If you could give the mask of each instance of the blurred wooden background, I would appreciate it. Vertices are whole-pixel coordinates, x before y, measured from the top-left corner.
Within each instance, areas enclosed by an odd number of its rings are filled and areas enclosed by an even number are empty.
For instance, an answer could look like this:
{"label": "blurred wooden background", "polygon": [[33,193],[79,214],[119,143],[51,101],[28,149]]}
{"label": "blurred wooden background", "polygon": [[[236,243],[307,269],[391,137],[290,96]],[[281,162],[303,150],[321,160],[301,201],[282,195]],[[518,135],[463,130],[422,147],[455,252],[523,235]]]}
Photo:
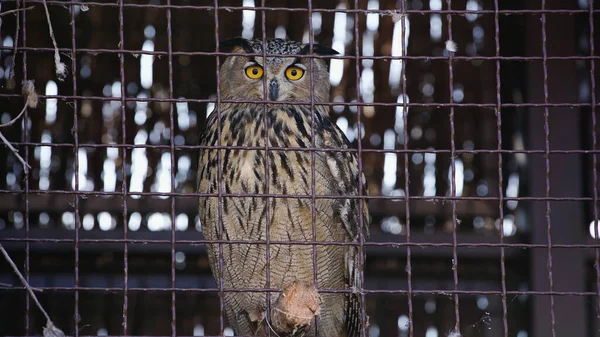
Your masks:
{"label": "blurred wooden background", "polygon": [[[185,194],[194,191],[197,139],[212,103],[198,100],[214,99],[216,87],[215,55],[185,55],[186,52],[215,52],[215,12],[212,1],[171,0],[171,34],[169,38],[166,0],[126,2],[122,10],[115,2],[77,3],[48,2],[60,54],[70,71],[65,81],[56,81],[51,44],[42,1],[23,1],[20,6],[36,6],[21,16],[20,49],[16,59],[16,81],[34,79],[38,94],[63,96],[58,99],[42,99],[37,109],[28,109],[26,127],[19,123],[1,130],[27,158],[32,170],[27,181],[19,162],[7,148],[0,146],[0,157],[8,159],[0,167],[0,237],[20,266],[29,270],[33,287],[50,287],[39,296],[57,325],[69,334],[94,335],[213,335],[219,334],[218,296],[200,289],[214,287],[202,245],[190,243],[201,238],[196,217],[196,197]],[[453,92],[449,86],[449,63],[444,43],[449,39],[447,15],[427,12],[406,15],[406,83],[402,82],[400,61],[360,59],[358,75],[354,59],[332,62],[332,101],[356,102],[356,76],[360,75],[360,101],[374,106],[335,106],[331,115],[356,145],[361,138],[362,149],[410,150],[406,158],[404,153],[365,152],[362,157],[371,195],[406,196],[405,166],[409,174],[409,195],[422,198],[409,201],[412,242],[452,244],[453,217],[452,202],[433,199],[450,195],[451,139],[460,153],[456,153],[457,189],[456,218],[459,243],[499,244],[500,208],[504,216],[504,242],[517,245],[535,242],[535,223],[541,222],[538,232],[546,231],[543,216],[532,220],[531,210],[545,205],[536,200],[506,201],[499,207],[499,157],[503,197],[544,197],[544,188],[530,188],[537,169],[531,162],[542,160],[544,153],[515,154],[511,150],[544,150],[533,146],[532,135],[543,136],[543,124],[532,124],[526,107],[502,107],[502,144],[498,145],[497,96],[503,104],[536,103],[531,93],[542,88],[541,77],[533,83],[530,65],[542,62],[505,59],[496,63],[496,43],[502,56],[541,56],[541,46],[525,33],[540,23],[540,14],[499,15],[497,33],[493,1],[452,0],[452,9],[472,11],[452,15],[452,37],[458,47],[453,66]],[[342,1],[325,0],[312,3],[312,9],[370,9],[382,11],[368,14],[313,12],[314,41],[354,56],[356,43],[362,56],[401,56],[402,28],[398,10],[448,10],[447,3],[437,0],[391,1],[374,0]],[[460,295],[461,330],[465,336],[504,336],[502,296],[484,291],[501,291],[500,247],[458,248],[458,289],[474,293]],[[246,34],[261,38],[263,14],[267,37],[279,36],[301,41],[308,39],[308,15],[306,11],[218,9],[220,39]],[[412,248],[412,287],[416,290],[454,290],[451,246]],[[407,290],[406,246],[398,247],[368,247],[366,286],[371,290]],[[412,301],[414,336],[444,336],[455,326],[453,296],[436,293],[415,295]],[[406,294],[367,294],[371,336],[408,336],[408,302]],[[45,322],[23,292],[0,287],[0,335],[40,334]],[[6,89],[6,79],[12,63],[16,15],[4,15],[0,28],[0,92],[2,124],[15,116],[24,104],[18,90]],[[405,200],[372,199],[372,241],[406,243]],[[532,249],[506,248],[506,286],[509,291],[536,290]],[[569,55],[589,55],[589,46],[563,44],[572,32],[585,41],[589,26],[588,14],[547,14],[551,23],[563,22],[565,34],[549,36],[548,45]],[[533,336],[534,322],[531,295],[508,296],[508,336]],[[582,130],[577,149],[591,149],[591,107],[577,107]],[[591,197],[591,155],[580,158],[584,172],[563,181],[582,185],[582,196]],[[589,102],[589,62],[568,61],[580,74],[563,85],[584,92],[581,83],[588,83],[588,94],[582,101]],[[593,263],[587,249],[581,257],[587,292],[595,290]],[[593,216],[593,203],[587,201],[581,207],[580,233],[586,234]],[[128,101],[121,110],[121,87],[128,98],[192,99],[175,103]],[[175,197],[124,196],[125,192],[171,192],[171,178],[175,179]],[[265,7],[307,8],[306,1],[265,1]],[[0,263],[0,284],[19,285],[6,264]],[[523,4],[500,2],[501,10],[540,8],[535,0]],[[376,103],[421,103],[408,109],[405,140],[402,106],[377,106]],[[259,1],[219,1],[219,6],[260,6]],[[361,111],[364,135],[357,135],[357,110]],[[16,1],[2,1],[1,12],[16,8]],[[453,108],[454,137],[450,127],[451,102],[467,104]],[[170,93],[169,40],[172,48],[172,91]],[[172,271],[176,288],[193,290],[170,292]],[[85,193],[75,197],[74,178]],[[549,3],[559,9],[574,9],[555,1]],[[499,90],[496,81],[496,65],[501,66]],[[126,270],[128,288],[126,301],[123,290]],[[139,54],[140,50],[162,52],[158,55]],[[135,243],[123,244],[124,232]],[[74,244],[76,224],[81,242]],[[122,327],[126,302],[127,328]],[[26,238],[40,239],[25,247]],[[171,245],[171,238],[188,241]],[[540,259],[548,252],[537,248]],[[171,141],[176,149],[171,159]],[[552,61],[551,70],[561,67]],[[114,192],[108,196],[93,192]],[[170,171],[172,158],[176,172]],[[176,319],[173,327],[172,303]]]}

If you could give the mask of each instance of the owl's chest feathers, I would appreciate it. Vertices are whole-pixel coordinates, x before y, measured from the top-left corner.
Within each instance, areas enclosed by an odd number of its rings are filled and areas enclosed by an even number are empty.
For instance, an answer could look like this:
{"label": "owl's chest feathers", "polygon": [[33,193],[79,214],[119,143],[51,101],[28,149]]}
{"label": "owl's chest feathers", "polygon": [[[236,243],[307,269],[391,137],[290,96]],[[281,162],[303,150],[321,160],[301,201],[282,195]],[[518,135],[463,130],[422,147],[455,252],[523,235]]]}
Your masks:
{"label": "owl's chest feathers", "polygon": [[[266,218],[266,198],[259,196],[266,193],[282,195],[311,195],[311,153],[303,149],[311,146],[310,112],[299,107],[291,107],[267,110],[267,125],[261,111],[247,109],[240,111],[234,109],[223,111],[220,120],[214,116],[208,121],[208,129],[203,144],[211,146],[219,145],[217,134],[217,119],[221,124],[220,145],[235,147],[221,150],[221,180],[217,174],[217,149],[206,149],[202,155],[205,165],[200,174],[200,187],[209,193],[216,193],[218,184],[222,185],[224,194],[251,194],[251,196],[229,197],[222,198],[224,214],[232,215],[233,222],[227,233],[230,237],[247,236],[262,237],[266,235],[264,225]],[[288,219],[285,223],[275,222],[271,224],[271,235],[281,240],[292,239],[302,239],[305,232],[310,234],[310,227],[297,232],[294,226],[290,226],[290,222],[297,222],[298,227],[313,216],[307,199],[270,198],[269,209],[271,219]],[[317,127],[315,131],[315,145],[321,147],[324,129]],[[315,117],[315,125],[322,125],[322,116]],[[265,142],[268,142],[268,151],[265,151]],[[247,149],[237,147],[252,147]],[[280,148],[291,148],[286,150]]]}
{"label": "owl's chest feathers", "polygon": [[[308,192],[301,186],[309,186],[311,153],[301,150],[311,146],[311,112],[305,107],[280,107],[266,110],[266,126],[263,108],[241,110],[231,109],[224,111],[221,117],[221,144],[226,146],[245,147],[251,147],[251,149],[225,149],[222,153],[222,171],[229,193],[264,193],[266,189],[266,183],[268,179],[269,192],[286,194]],[[322,113],[317,111],[314,118],[315,130],[315,144],[318,148],[322,143],[323,133],[328,125]],[[212,145],[218,145],[215,137]],[[216,122],[211,127],[216,130]]]}
{"label": "owl's chest feathers", "polygon": [[[303,148],[310,146],[311,136],[311,112],[308,106],[282,106],[280,107],[268,108],[266,113],[262,107],[255,107],[241,110],[233,108],[223,111],[221,118],[222,131],[221,140],[223,144],[238,146],[251,146],[264,148],[266,138],[270,147],[298,147]],[[323,112],[318,109],[314,114],[315,133],[316,141],[318,141],[325,125]],[[212,128],[218,127],[214,122]]]}

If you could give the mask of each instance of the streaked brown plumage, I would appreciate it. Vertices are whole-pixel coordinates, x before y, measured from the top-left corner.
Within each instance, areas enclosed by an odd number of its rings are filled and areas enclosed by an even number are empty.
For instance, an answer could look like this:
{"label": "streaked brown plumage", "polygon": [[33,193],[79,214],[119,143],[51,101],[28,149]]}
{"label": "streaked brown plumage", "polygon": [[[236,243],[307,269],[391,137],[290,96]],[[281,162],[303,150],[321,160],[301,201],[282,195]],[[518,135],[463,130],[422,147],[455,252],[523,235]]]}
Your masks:
{"label": "streaked brown plumage", "polygon": [[[284,194],[311,196],[311,151],[275,150],[253,150],[221,149],[221,180],[218,176],[218,150],[211,148],[200,150],[198,173],[198,193],[218,193],[218,184],[222,182],[222,194]],[[220,91],[222,100],[264,100],[262,76],[266,76],[268,100],[310,102],[310,59],[285,56],[291,54],[307,54],[309,46],[279,38],[266,41],[266,53],[282,55],[266,58],[241,55],[227,57],[220,70]],[[220,145],[265,147],[265,134],[271,147],[311,148],[311,104],[266,104],[242,103],[221,103],[221,120],[215,110],[209,117],[199,145],[219,146],[217,127],[221,126]],[[315,151],[316,241],[358,242],[360,202],[362,202],[365,232],[368,224],[367,202],[359,198],[318,199],[318,195],[367,195],[366,182],[358,167],[357,154],[351,151]],[[222,247],[224,288],[266,288],[266,244],[224,243]],[[222,197],[222,238],[226,240],[266,240],[266,197]],[[270,241],[313,241],[312,198],[277,198],[269,197]],[[359,287],[359,262],[358,247],[347,245],[318,245],[317,250],[317,281],[319,289],[346,289]],[[362,322],[360,305],[357,294],[337,293],[321,293],[322,301],[318,322],[319,336],[342,337],[358,336]],[[270,288],[283,288],[295,280],[314,281],[312,245],[270,244]],[[237,334],[252,335],[257,329],[256,317],[266,310],[266,297],[264,292],[230,292],[225,294],[227,318]],[[343,133],[329,117],[329,106],[314,105],[315,147],[330,149],[350,149],[351,145]],[[219,239],[219,206],[217,197],[202,197],[199,203],[199,214],[206,239]],[[313,59],[314,102],[328,102],[330,87],[326,63],[321,59]],[[238,52],[262,53],[262,41],[237,38],[225,43]],[[215,280],[220,278],[218,244],[207,244],[208,256]],[[325,55],[338,53],[328,48],[313,44],[314,53]],[[364,189],[359,192],[359,175],[363,182]],[[307,336],[315,336],[313,323]],[[270,301],[275,301],[277,294],[273,293]],[[268,126],[265,130],[265,110]]]}

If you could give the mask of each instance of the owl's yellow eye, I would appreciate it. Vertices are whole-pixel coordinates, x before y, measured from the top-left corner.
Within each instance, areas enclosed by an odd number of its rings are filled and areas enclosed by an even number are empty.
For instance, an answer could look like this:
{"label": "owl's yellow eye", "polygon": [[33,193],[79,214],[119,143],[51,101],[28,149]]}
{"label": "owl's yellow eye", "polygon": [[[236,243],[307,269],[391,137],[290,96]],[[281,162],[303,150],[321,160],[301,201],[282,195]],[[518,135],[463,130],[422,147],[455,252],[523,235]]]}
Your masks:
{"label": "owl's yellow eye", "polygon": [[297,66],[291,66],[286,69],[285,74],[287,78],[294,81],[298,80],[303,77],[304,73],[304,69],[301,68]]}
{"label": "owl's yellow eye", "polygon": [[262,77],[263,73],[263,69],[261,66],[257,65],[254,65],[247,67],[245,70],[246,75],[250,78],[253,79],[259,79]]}

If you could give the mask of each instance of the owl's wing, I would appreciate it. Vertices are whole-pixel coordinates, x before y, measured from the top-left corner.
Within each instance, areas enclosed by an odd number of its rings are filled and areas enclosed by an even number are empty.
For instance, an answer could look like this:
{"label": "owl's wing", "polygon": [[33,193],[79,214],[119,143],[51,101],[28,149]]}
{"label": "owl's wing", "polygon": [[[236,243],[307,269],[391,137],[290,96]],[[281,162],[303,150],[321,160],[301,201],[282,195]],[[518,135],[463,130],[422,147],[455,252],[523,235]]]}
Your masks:
{"label": "owl's wing", "polygon": [[[366,238],[369,234],[368,227],[369,215],[367,201],[358,197],[361,196],[368,196],[368,192],[367,183],[364,175],[359,169],[358,154],[345,135],[328,117],[323,116],[323,124],[322,143],[321,147],[327,150],[320,153],[319,154],[325,162],[327,169],[323,174],[317,177],[316,184],[323,184],[324,189],[335,195],[338,194],[342,196],[350,196],[353,198],[348,198],[332,199],[334,204],[334,211],[343,225],[351,241],[358,241],[359,237],[360,223],[360,203],[362,203],[363,231]],[[360,183],[359,178],[362,182],[362,190],[360,190]],[[339,148],[343,151],[334,151]]]}
{"label": "owl's wing", "polygon": [[[325,162],[326,169],[321,170],[321,174],[316,179],[316,183],[323,187],[323,189],[334,195],[351,196],[355,198],[347,198],[331,199],[335,219],[343,228],[346,235],[346,241],[359,242],[361,209],[362,209],[362,225],[364,238],[369,237],[369,214],[367,200],[358,197],[368,195],[367,183],[364,175],[359,168],[358,155],[344,133],[326,116],[322,116],[318,124],[322,131],[322,147],[330,150],[319,152],[320,159]],[[350,288],[358,290],[362,288],[360,281],[360,252],[358,246],[353,246],[348,251],[345,262],[346,278]],[[359,335],[361,324],[361,311],[358,293],[352,293],[348,298],[346,317],[346,328],[348,337]],[[350,151],[331,151],[332,149],[352,150]],[[362,179],[362,191],[358,180]]]}

